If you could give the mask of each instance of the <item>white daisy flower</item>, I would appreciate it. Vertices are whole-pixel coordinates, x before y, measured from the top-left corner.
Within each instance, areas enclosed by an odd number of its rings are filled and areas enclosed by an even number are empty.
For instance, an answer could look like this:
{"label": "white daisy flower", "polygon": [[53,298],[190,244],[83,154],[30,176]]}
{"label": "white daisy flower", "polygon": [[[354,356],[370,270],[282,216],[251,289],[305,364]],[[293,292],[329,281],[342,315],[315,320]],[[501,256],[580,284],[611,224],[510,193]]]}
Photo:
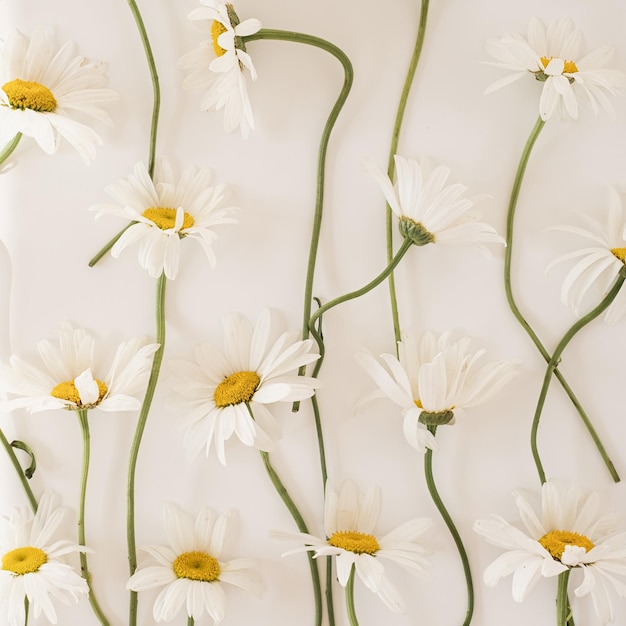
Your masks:
{"label": "white daisy flower", "polygon": [[127,589],[139,592],[160,587],[164,587],[157,597],[152,611],[155,622],[170,621],[177,615],[182,606],[186,604],[186,615],[198,620],[206,611],[216,624],[221,623],[225,615],[225,592],[223,583],[241,588],[257,597],[261,594],[261,584],[253,567],[257,564],[251,559],[236,559],[224,562],[221,558],[228,522],[233,511],[220,515],[208,507],[203,508],[194,519],[170,503],[164,508],[165,525],[170,546],[150,546],[142,548],[156,560],[156,565],[142,564],[127,582]]}
{"label": "white daisy flower", "polygon": [[179,59],[179,67],[190,72],[182,83],[184,88],[204,88],[206,92],[201,102],[201,109],[206,110],[217,110],[224,109],[224,127],[227,133],[238,127],[244,137],[248,136],[250,129],[254,129],[254,121],[243,72],[248,70],[253,81],[258,77],[251,56],[247,53],[243,38],[261,30],[261,21],[253,18],[240,22],[232,4],[221,0],[199,0],[203,6],[191,11],[188,17],[199,24],[210,35],[210,39],[202,42],[199,47]]}
{"label": "white daisy flower", "polygon": [[217,237],[213,226],[238,222],[233,216],[235,207],[220,207],[230,192],[224,184],[211,185],[212,173],[207,169],[199,169],[192,165],[188,166],[177,180],[167,157],[162,157],[157,160],[153,181],[143,163],[138,163],[129,177],[107,187],[105,191],[122,205],[98,204],[90,208],[96,212],[96,219],[105,214],[115,215],[135,222],[127,228],[111,250],[112,257],[118,258],[123,250],[136,242],[140,242],[138,257],[140,265],[155,279],[163,273],[169,279],[175,279],[179,270],[181,240],[188,237],[197,241],[203,249],[212,268],[217,262],[211,245]]}
{"label": "white daisy flower", "polygon": [[220,463],[225,464],[224,444],[234,433],[245,445],[269,452],[281,434],[280,427],[266,406],[278,402],[290,403],[311,397],[321,384],[316,378],[297,375],[297,369],[317,360],[320,356],[312,351],[315,345],[312,340],[298,341],[298,332],[283,333],[275,341],[271,342],[271,316],[269,310],[263,310],[254,325],[240,314],[232,313],[224,316],[224,353],[206,342],[195,349],[195,362],[180,360],[170,360],[175,381],[174,388],[178,394],[170,399],[171,408],[187,412],[180,424],[186,428],[184,445],[190,458],[194,459],[204,447],[207,457],[213,442]]}
{"label": "white daisy flower", "polygon": [[405,332],[399,344],[399,359],[393,354],[382,354],[380,357],[384,364],[379,363],[371,354],[359,353],[355,356],[359,363],[380,388],[362,400],[359,406],[374,399],[387,397],[400,407],[404,416],[404,434],[409,444],[421,452],[426,448],[437,449],[435,438],[424,425],[454,424],[455,417],[463,414],[465,409],[485,402],[501,390],[518,372],[518,364],[511,361],[497,361],[479,363],[486,351],[482,349],[474,353],[470,352],[470,339],[466,337],[456,341],[452,340],[450,332],[445,332],[438,337],[431,333],[425,333],[419,342],[412,334]]}
{"label": "white daisy flower", "polygon": [[615,95],[624,84],[624,76],[622,72],[604,67],[615,51],[612,46],[606,45],[587,54],[582,54],[582,35],[574,26],[570,18],[551,22],[547,27],[538,18],[532,18],[529,24],[527,36],[506,34],[500,39],[487,40],[486,51],[498,61],[492,64],[514,72],[486,88],[487,94],[530,74],[543,84],[539,105],[540,116],[544,121],[550,119],[557,112],[561,118],[577,119],[579,112],[579,100],[586,101],[597,116],[602,107],[611,115],[615,112],[607,94]]}
{"label": "white daisy flower", "polygon": [[0,571],[0,607],[10,626],[22,626],[25,622],[25,598],[27,598],[35,620],[43,612],[50,623],[57,624],[57,615],[52,600],[56,599],[67,605],[76,604],[82,595],[88,593],[88,584],[70,565],[64,562],[64,556],[70,553],[85,551],[85,548],[63,539],[53,541],[54,536],[63,519],[65,511],[55,506],[56,498],[51,492],[45,492],[42,496],[34,518],[28,507],[16,508],[9,516],[0,518],[0,552],[2,563]]}
{"label": "white daisy flower", "polygon": [[7,38],[0,55],[0,147],[4,146],[19,133],[33,138],[48,155],[57,152],[60,137],[65,138],[79,153],[87,164],[95,158],[95,144],[101,144],[102,140],[90,127],[74,119],[74,115],[90,117],[109,124],[111,120],[101,106],[117,99],[117,94],[111,90],[102,88],[107,84],[106,63],[91,61],[79,55],[73,42],[66,43],[60,49],[55,46],[53,36],[42,26],[34,31],[30,40],[17,31]]}
{"label": "white daisy flower", "polygon": [[63,323],[58,333],[58,346],[47,340],[39,341],[37,348],[45,367],[41,369],[32,365],[15,355],[10,357],[10,366],[0,366],[0,379],[3,391],[20,396],[0,403],[2,409],[8,411],[18,408],[25,408],[31,413],[54,409],[82,410],[96,408],[106,411],[123,411],[140,409],[141,401],[135,396],[143,392],[151,369],[153,355],[159,347],[156,343],[147,344],[144,338],[134,338],[120,344],[107,373],[95,358],[95,341],[84,329],[72,327],[69,323]]}
{"label": "white daisy flower", "polygon": [[399,219],[399,227],[403,237],[408,238],[416,245],[421,246],[431,243],[454,244],[481,243],[505,243],[504,239],[497,234],[494,228],[487,224],[476,220],[475,215],[470,212],[474,205],[474,201],[462,197],[467,189],[463,184],[446,184],[450,173],[450,168],[440,165],[432,169],[427,159],[421,162],[396,155],[395,160],[397,179],[395,186],[384,172],[372,164],[366,164],[366,169],[378,182],[388,204]]}
{"label": "white daisy flower", "polygon": [[515,491],[516,502],[525,531],[494,515],[492,520],[477,520],[473,529],[488,542],[507,551],[490,564],[484,574],[485,584],[495,586],[502,578],[513,574],[513,600],[522,602],[540,579],[557,576],[568,569],[579,571],[583,580],[574,592],[578,598],[590,593],[595,611],[602,626],[615,621],[608,589],[614,589],[621,598],[626,597],[626,585],[614,576],[626,574],[626,532],[616,534],[617,523],[614,517],[598,516],[599,496],[595,493],[587,494],[574,487],[565,489],[548,480],[541,488],[541,515],[537,515],[526,497]]}
{"label": "white daisy flower", "polygon": [[271,533],[278,538],[303,542],[305,546],[288,552],[284,555],[305,551],[314,552],[314,558],[322,556],[335,556],[338,580],[342,586],[346,587],[353,565],[358,576],[368,589],[377,594],[388,608],[395,612],[404,612],[404,604],[396,589],[387,578],[382,561],[389,560],[418,575],[424,575],[430,564],[424,556],[432,552],[426,544],[418,542],[433,524],[429,518],[418,518],[411,520],[382,536],[374,535],[381,509],[381,495],[378,487],[371,488],[364,497],[352,481],[345,481],[338,494],[327,484],[325,504],[324,530],[328,540],[304,533],[278,532]]}
{"label": "white daisy flower", "polygon": [[[607,213],[599,219],[583,213],[576,215],[583,226],[562,225],[555,228],[584,238],[590,242],[589,246],[561,256],[551,262],[545,272],[550,271],[553,267],[564,262],[576,261],[564,279],[561,291],[561,298],[579,317],[581,305],[590,291],[594,291],[597,298],[603,298],[615,281],[619,273],[624,271],[626,259],[626,215],[619,194],[611,187]],[[621,289],[605,313],[605,320],[610,323],[616,323],[626,312],[626,291]]]}

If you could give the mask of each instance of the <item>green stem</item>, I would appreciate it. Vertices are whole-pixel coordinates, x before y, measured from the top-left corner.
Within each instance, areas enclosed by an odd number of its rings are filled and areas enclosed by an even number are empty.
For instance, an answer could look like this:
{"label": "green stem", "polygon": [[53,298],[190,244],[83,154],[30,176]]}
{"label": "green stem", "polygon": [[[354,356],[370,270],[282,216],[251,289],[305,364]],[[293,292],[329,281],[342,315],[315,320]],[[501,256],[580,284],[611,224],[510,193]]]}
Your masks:
{"label": "green stem", "polygon": [[14,450],[1,429],[0,430],[0,441],[6,452],[14,468],[21,483],[26,496],[33,512],[36,513],[38,505],[37,501],[32,491],[27,478],[24,473],[24,471],[18,460]]}
{"label": "green stem", "polygon": [[345,594],[346,600],[346,609],[350,626],[359,626],[354,603],[354,590],[355,568],[354,563],[351,568],[350,574],[347,582]]}
{"label": "green stem", "polygon": [[[165,343],[165,298],[166,280],[164,272],[159,278],[157,282],[156,311],[156,342],[160,345],[155,353],[149,378],[129,456],[129,460],[127,484],[127,539],[129,568],[131,577],[137,568],[137,553],[135,533],[135,480],[136,468],[139,450],[160,372]],[[129,626],[135,626],[137,618],[137,592],[130,591]]]}
{"label": "green stem", "polygon": [[565,334],[559,342],[548,364],[545,372],[542,386],[537,403],[531,430],[531,448],[536,468],[542,485],[547,481],[537,446],[538,427],[552,376],[559,364],[562,353],[566,347],[579,331],[605,311],[614,300],[621,288],[626,277],[626,266],[622,266],[614,284],[600,303],[591,311],[576,322]]}
{"label": "green stem", "polygon": [[195,622],[194,618],[191,616],[189,616],[187,622],[187,626],[194,626]]}
{"label": "green stem", "polygon": [[[270,462],[269,455],[266,451],[260,451],[263,462],[268,475],[275,489],[291,515],[297,526],[300,532],[310,534],[305,522],[295,503],[288,493],[286,488]],[[307,552],[313,587],[315,607],[315,625],[320,626],[322,622],[322,598],[320,577],[315,560],[310,552]],[[248,406],[251,416],[253,416],[249,406]]]}
{"label": "green stem", "polygon": [[326,587],[325,591],[328,615],[329,626],[335,626],[333,591],[332,580],[333,582],[333,557],[329,555],[326,559]]}
{"label": "green stem", "polygon": [[3,150],[0,153],[0,164],[4,163],[14,151],[17,147],[22,137],[22,133],[18,132],[5,146]]}
{"label": "green stem", "polygon": [[[414,49],[401,95],[394,124],[388,159],[387,175],[392,182],[395,174],[395,162],[394,157],[397,152],[400,132],[410,91],[423,46],[426,28],[429,5],[429,0],[422,0],[418,31]],[[391,273],[388,280],[392,315],[396,345],[396,353],[398,349],[397,343],[401,340],[401,336],[395,280],[395,275]],[[393,212],[387,203],[386,208],[386,227],[387,261],[391,262],[393,255]]]}
{"label": "green stem", "polygon": [[[435,505],[453,538],[457,548],[462,564],[466,583],[467,597],[467,611],[463,622],[463,626],[469,626],[472,619],[474,607],[474,597],[473,584],[469,561],[465,548],[458,531],[439,494],[434,479],[432,461],[432,449],[427,449],[425,453],[424,462],[425,477],[429,493]],[[434,436],[438,426],[430,425],[426,427]]]}
{"label": "green stem", "polygon": [[[151,120],[149,150],[148,161],[148,171],[151,178],[154,177],[156,145],[158,129],[160,106],[160,92],[159,79],[152,49],[147,33],[143,19],[135,0],[127,0],[128,4],[136,23],[147,60],[150,74],[153,91],[153,107]],[[106,253],[109,252],[126,230],[136,222],[131,222],[98,251],[89,262],[89,266],[92,267],[97,264]]]}
{"label": "green stem", "polygon": [[[77,415],[81,429],[83,448],[81,475],[79,498],[78,523],[78,544],[81,546],[86,546],[85,530],[85,507],[88,476],[90,459],[90,434],[88,422],[88,413],[87,409],[77,410]],[[81,566],[81,575],[85,580],[89,589],[88,599],[94,613],[99,622],[104,626],[111,626],[103,612],[96,598],[92,585],[92,577],[88,567],[87,554],[81,551],[79,555]]]}
{"label": "green stem", "polygon": [[[511,264],[513,249],[513,241],[515,213],[522,183],[530,155],[537,139],[545,124],[542,119],[538,118],[525,144],[517,169],[509,202],[506,223],[506,243],[504,265],[504,282],[507,301],[512,312],[520,325],[526,332],[545,361],[549,364],[551,357],[550,353],[546,349],[533,329],[522,314],[514,298],[511,281]],[[595,444],[598,451],[614,482],[619,482],[620,478],[615,468],[583,407],[564,377],[561,372],[557,369],[554,374],[574,406]]]}
{"label": "green stem", "polygon": [[569,618],[571,614],[571,609],[568,598],[567,593],[568,582],[570,573],[570,568],[558,575],[558,587],[556,603],[557,605],[557,626],[569,626],[571,623]]}

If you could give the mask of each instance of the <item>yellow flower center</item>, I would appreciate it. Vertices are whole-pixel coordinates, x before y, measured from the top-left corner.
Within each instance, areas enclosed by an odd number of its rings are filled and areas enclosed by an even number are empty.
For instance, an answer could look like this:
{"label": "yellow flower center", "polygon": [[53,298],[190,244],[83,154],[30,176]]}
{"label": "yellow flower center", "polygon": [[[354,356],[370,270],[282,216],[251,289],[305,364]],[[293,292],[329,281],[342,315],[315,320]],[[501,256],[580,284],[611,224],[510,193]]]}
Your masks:
{"label": "yellow flower center", "polygon": [[[72,402],[79,406],[83,406],[79,393],[75,385],[74,381],[68,381],[57,384],[50,393],[51,396]],[[95,406],[102,400],[108,391],[108,387],[103,381],[96,379],[99,392],[98,400],[90,406]]]}
{"label": "yellow flower center", "polygon": [[211,32],[213,47],[215,53],[217,57],[224,55],[227,51],[218,44],[218,39],[220,35],[227,31],[227,29],[220,21],[214,20],[211,27]]}
{"label": "yellow flower center", "polygon": [[[152,207],[145,210],[142,214],[142,216],[151,221],[159,228],[162,230],[167,230],[175,227],[176,217],[177,212],[175,209],[163,207]],[[191,228],[194,224],[194,218],[186,212],[184,212],[183,223],[180,230]]]}
{"label": "yellow flower center", "polygon": [[48,562],[47,554],[39,548],[29,546],[15,549],[5,554],[2,559],[2,569],[13,572],[14,574],[21,575],[37,572],[42,565]]}
{"label": "yellow flower center", "polygon": [[[574,61],[564,61],[564,66],[563,73],[576,73],[579,71]],[[541,62],[544,68],[546,68],[550,62],[554,57],[541,57]]]}
{"label": "yellow flower center", "polygon": [[260,378],[255,371],[241,371],[232,374],[224,379],[216,388],[214,394],[214,400],[217,407],[221,408],[250,401],[260,382]]}
{"label": "yellow flower center", "polygon": [[623,263],[626,264],[626,247],[621,247],[623,248],[613,248],[610,250],[613,255]]}
{"label": "yellow flower center", "polygon": [[366,554],[373,555],[380,549],[380,545],[375,537],[371,535],[354,531],[337,531],[328,540],[329,544],[336,547],[359,554]]}
{"label": "yellow flower center", "polygon": [[541,545],[549,552],[554,559],[561,561],[562,556],[565,549],[568,545],[576,546],[584,548],[587,553],[594,547],[593,542],[587,537],[575,532],[559,530],[549,532],[538,540]]}
{"label": "yellow flower center", "polygon": [[213,582],[219,579],[220,571],[220,566],[218,560],[205,552],[197,551],[183,553],[176,558],[173,564],[173,570],[177,577],[192,580],[204,582]]}
{"label": "yellow flower center", "polygon": [[51,91],[46,87],[36,82],[15,79],[4,84],[2,88],[6,94],[12,108],[17,109],[28,109],[40,112],[53,112],[57,106],[57,102]]}
{"label": "yellow flower center", "polygon": [[417,408],[422,409],[424,408],[420,400],[421,399],[418,399],[414,400],[414,403]]}

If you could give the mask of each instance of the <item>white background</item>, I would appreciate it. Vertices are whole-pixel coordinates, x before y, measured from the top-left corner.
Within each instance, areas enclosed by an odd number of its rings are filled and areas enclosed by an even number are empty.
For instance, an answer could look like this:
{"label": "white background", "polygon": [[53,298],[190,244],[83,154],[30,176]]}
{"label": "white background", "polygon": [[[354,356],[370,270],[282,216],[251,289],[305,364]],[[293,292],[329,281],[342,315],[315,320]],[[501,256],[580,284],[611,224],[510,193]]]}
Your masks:
{"label": "white background", "polygon": [[[284,328],[299,328],[314,195],[317,148],[323,124],[343,82],[340,65],[323,51],[291,43],[262,41],[248,44],[260,78],[248,88],[258,127],[247,141],[223,132],[221,114],[199,111],[200,91],[183,91],[176,59],[197,46],[204,36],[185,17],[196,5],[190,0],[140,2],[155,54],[163,94],[157,153],[169,155],[180,171],[189,162],[214,169],[217,180],[228,182],[241,212],[239,225],[221,227],[216,247],[218,268],[211,270],[199,246],[185,245],[179,277],[166,288],[167,340],[165,358],[191,358],[193,346],[205,339],[221,345],[221,315],[238,310],[254,320],[261,309],[271,307]],[[85,56],[109,61],[109,85],[122,96],[111,111],[114,127],[96,127],[105,142],[89,168],[67,144],[49,158],[29,139],[22,140],[0,182],[1,294],[0,358],[14,352],[36,361],[36,342],[51,337],[64,319],[86,328],[101,340],[103,363],[111,357],[114,345],[134,335],[154,335],[154,281],[138,266],[135,248],[90,270],[86,261],[124,225],[112,217],[95,222],[87,207],[108,200],[103,187],[129,174],[136,162],[147,159],[152,93],[146,61],[126,2],[6,0],[0,5],[0,37],[17,28],[29,36],[36,25],[54,26],[59,43],[74,39]],[[522,360],[523,373],[489,404],[472,409],[453,427],[440,429],[434,465],[440,491],[467,545],[477,593],[474,625],[554,624],[555,579],[542,581],[521,606],[511,601],[510,578],[491,590],[482,583],[482,571],[500,552],[473,534],[472,522],[496,512],[517,522],[511,490],[539,488],[529,448],[530,425],[543,374],[543,362],[507,308],[502,282],[503,250],[495,248],[491,260],[470,247],[411,249],[397,273],[402,326],[415,332],[451,330],[471,336],[490,358]],[[503,235],[508,196],[521,150],[537,116],[541,85],[528,78],[486,97],[482,91],[504,73],[486,64],[485,39],[525,30],[533,14],[545,21],[570,16],[584,33],[588,51],[608,42],[617,46],[612,66],[626,69],[626,8],[619,0],[499,2],[495,0],[432,1],[424,50],[409,103],[398,152],[412,158],[426,157],[452,167],[452,182],[466,183],[490,223]],[[406,0],[283,3],[242,0],[235,6],[241,18],[258,17],[265,27],[301,31],[326,38],[344,49],[355,65],[354,90],[332,136],[328,158],[325,213],[314,294],[324,301],[364,285],[385,266],[384,200],[374,181],[361,168],[365,157],[385,168],[395,110],[417,31],[419,3]],[[357,581],[356,608],[362,624],[447,626],[461,624],[466,607],[462,571],[454,546],[425,489],[421,457],[403,438],[398,407],[382,400],[355,416],[353,406],[374,385],[355,363],[353,353],[364,348],[376,354],[394,351],[387,289],[383,285],[373,293],[333,310],[324,319],[328,356],[321,374],[325,387],[319,392],[331,480],[336,485],[351,477],[365,490],[375,482],[384,491],[380,535],[412,517],[434,517],[432,580],[423,583],[391,565],[387,571],[407,602],[407,615],[393,615]],[[313,623],[313,610],[307,562],[303,555],[280,559],[289,547],[268,537],[269,530],[295,528],[265,475],[259,453],[234,439],[228,444],[226,468],[213,456],[187,461],[174,414],[162,407],[170,391],[165,368],[143,440],[137,475],[137,544],[166,544],[161,512],[164,501],[173,501],[193,515],[204,505],[241,512],[223,556],[257,558],[266,589],[261,602],[229,588],[226,624],[285,625]],[[595,211],[606,205],[609,185],[626,192],[626,100],[616,99],[616,121],[584,109],[576,122],[549,121],[535,148],[519,202],[513,279],[520,306],[549,349],[576,319],[559,298],[564,267],[545,275],[546,263],[581,244],[572,237],[545,230],[568,221],[568,211]],[[93,446],[86,527],[96,592],[113,625],[127,622],[125,510],[126,463],[137,415],[93,412],[90,417]],[[567,348],[561,368],[589,412],[620,472],[626,477],[623,365],[626,321],[611,328],[598,319]],[[614,486],[562,390],[552,385],[539,437],[547,473],[600,491],[607,513],[626,514],[623,483]],[[36,495],[49,486],[60,493],[66,506],[77,509],[81,443],[79,427],[73,415],[62,411],[1,417],[6,436],[27,441],[37,453],[38,470],[32,482]],[[322,535],[322,493],[311,410],[307,403],[295,416],[286,405],[275,410],[285,434],[271,458],[315,534]],[[1,510],[26,502],[10,465],[0,454]],[[85,599],[77,607],[59,609],[60,625],[97,624]],[[588,597],[575,603],[577,625],[596,624]],[[140,624],[152,624],[151,606],[157,592],[140,595]],[[342,588],[335,588],[337,624],[345,624]],[[617,624],[626,623],[626,605],[617,599]]]}

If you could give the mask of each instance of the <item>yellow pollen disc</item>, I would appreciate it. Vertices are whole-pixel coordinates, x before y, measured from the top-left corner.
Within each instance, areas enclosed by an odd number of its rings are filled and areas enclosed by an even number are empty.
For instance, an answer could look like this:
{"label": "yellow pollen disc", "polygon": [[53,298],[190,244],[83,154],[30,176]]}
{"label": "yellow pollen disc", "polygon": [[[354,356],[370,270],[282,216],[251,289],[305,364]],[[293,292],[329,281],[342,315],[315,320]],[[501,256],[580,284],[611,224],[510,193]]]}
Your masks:
{"label": "yellow pollen disc", "polygon": [[[82,406],[80,395],[73,381],[68,381],[57,384],[50,393],[51,396],[72,402],[80,406]],[[107,386],[103,381],[96,379],[96,382],[98,386],[99,394],[98,401],[93,404],[98,404],[106,394],[108,390]]]}
{"label": "yellow pollen disc", "polygon": [[206,582],[213,582],[219,579],[220,571],[220,566],[217,559],[204,552],[198,551],[193,551],[181,554],[175,560],[173,564],[173,570],[178,578],[185,578],[191,580]]}
{"label": "yellow pollen disc", "polygon": [[[177,210],[163,207],[152,207],[145,210],[142,214],[142,216],[151,221],[159,228],[163,230],[174,229]],[[186,212],[184,212],[183,223],[180,230],[191,228],[194,224],[194,218]]]}
{"label": "yellow pollen disc", "polygon": [[[574,61],[564,61],[564,66],[563,73],[576,73],[579,71]],[[544,68],[546,68],[550,61],[555,57],[541,57],[541,61]]]}
{"label": "yellow pollen disc", "polygon": [[36,82],[26,81],[19,79],[15,79],[4,84],[2,88],[7,95],[10,105],[15,109],[28,109],[40,112],[53,112],[57,106],[57,102],[51,91],[46,87]]}
{"label": "yellow pollen disc", "polygon": [[626,247],[621,247],[623,248],[613,248],[610,250],[613,255],[621,261],[621,262],[626,264]]}
{"label": "yellow pollen disc", "polygon": [[220,21],[214,20],[211,27],[211,32],[213,47],[215,53],[217,57],[224,55],[227,51],[219,45],[217,40],[221,34],[227,31],[227,29]]}
{"label": "yellow pollen disc", "polygon": [[14,574],[21,575],[37,572],[42,565],[48,562],[47,554],[39,548],[31,547],[21,547],[13,550],[5,554],[2,558],[2,569],[13,572]]}
{"label": "yellow pollen disc", "polygon": [[214,399],[216,406],[221,408],[250,401],[260,382],[260,378],[255,371],[239,371],[225,378],[216,388],[214,394]]}
{"label": "yellow pollen disc", "polygon": [[365,554],[374,555],[380,548],[379,543],[375,537],[371,535],[354,531],[337,531],[328,540],[329,544],[336,547],[359,554]]}
{"label": "yellow pollen disc", "polygon": [[569,531],[556,530],[549,532],[539,539],[539,543],[550,553],[553,558],[560,561],[566,547],[570,545],[584,548],[587,553],[594,547],[593,542],[587,537],[578,533]]}

